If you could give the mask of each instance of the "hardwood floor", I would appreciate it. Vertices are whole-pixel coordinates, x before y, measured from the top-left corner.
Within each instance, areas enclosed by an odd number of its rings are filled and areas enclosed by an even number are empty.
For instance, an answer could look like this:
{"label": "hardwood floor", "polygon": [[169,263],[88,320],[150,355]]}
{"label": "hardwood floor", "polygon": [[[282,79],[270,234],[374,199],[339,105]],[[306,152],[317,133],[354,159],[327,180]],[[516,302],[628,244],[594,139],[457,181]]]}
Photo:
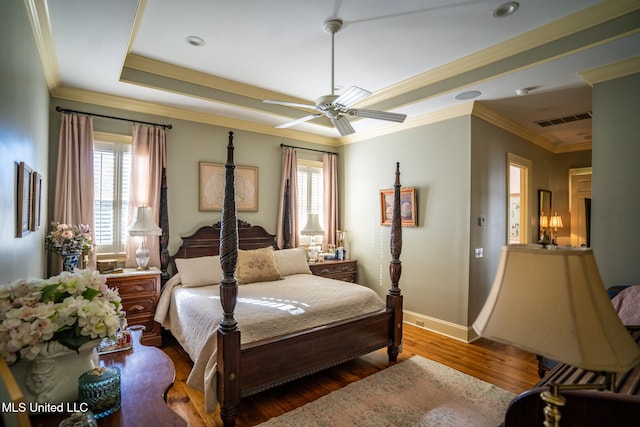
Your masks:
{"label": "hardwood floor", "polygon": [[[532,387],[538,380],[536,359],[534,355],[514,348],[484,339],[480,339],[468,344],[405,323],[403,333],[403,350],[397,361],[405,360],[414,355],[420,355],[458,370],[515,393],[519,393]],[[385,348],[360,358],[316,374],[252,396],[242,399],[236,424],[238,427],[253,426],[296,408],[381,370],[389,366]],[[189,387],[185,383],[192,366],[191,360],[175,341],[165,338],[165,344],[162,349],[172,358],[176,368],[176,379],[174,385],[167,394],[167,401],[170,407],[184,418],[192,427],[211,426],[222,426],[218,412],[204,413],[203,393]]]}

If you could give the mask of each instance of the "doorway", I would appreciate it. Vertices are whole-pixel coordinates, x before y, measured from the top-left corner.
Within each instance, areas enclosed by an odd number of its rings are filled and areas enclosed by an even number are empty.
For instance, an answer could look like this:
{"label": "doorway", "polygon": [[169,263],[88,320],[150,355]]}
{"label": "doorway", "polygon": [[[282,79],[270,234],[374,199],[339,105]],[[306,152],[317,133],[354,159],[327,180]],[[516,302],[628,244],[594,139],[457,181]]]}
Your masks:
{"label": "doorway", "polygon": [[570,196],[569,203],[569,209],[571,224],[571,246],[576,247],[590,247],[590,220],[591,214],[590,210],[591,202],[592,176],[592,167],[579,168],[569,169],[569,192]]}
{"label": "doorway", "polygon": [[528,218],[530,218],[530,196],[531,192],[530,185],[530,173],[533,163],[529,160],[507,152],[507,244],[522,244],[530,242],[530,228]]}

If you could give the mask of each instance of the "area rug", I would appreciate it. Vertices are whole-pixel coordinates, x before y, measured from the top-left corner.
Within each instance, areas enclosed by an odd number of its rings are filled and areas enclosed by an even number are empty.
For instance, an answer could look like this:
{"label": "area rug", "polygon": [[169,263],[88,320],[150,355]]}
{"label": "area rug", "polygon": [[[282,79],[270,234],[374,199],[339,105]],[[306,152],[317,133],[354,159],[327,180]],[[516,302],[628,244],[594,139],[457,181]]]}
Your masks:
{"label": "area rug", "polygon": [[260,425],[266,427],[293,426],[316,427],[357,426],[363,427],[400,426],[495,427],[502,423],[509,402],[516,396],[512,393],[433,361],[414,355],[409,359],[392,366],[294,410]]}

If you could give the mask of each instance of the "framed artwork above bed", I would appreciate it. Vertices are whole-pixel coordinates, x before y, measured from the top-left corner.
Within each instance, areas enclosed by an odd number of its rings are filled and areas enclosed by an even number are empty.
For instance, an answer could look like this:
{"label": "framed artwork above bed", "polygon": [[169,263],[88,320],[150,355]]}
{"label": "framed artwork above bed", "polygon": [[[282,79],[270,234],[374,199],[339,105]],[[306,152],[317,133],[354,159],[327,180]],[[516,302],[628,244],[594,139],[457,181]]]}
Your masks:
{"label": "framed artwork above bed", "polygon": [[[224,164],[220,164],[201,161],[199,164],[199,211],[221,211],[224,194]],[[258,211],[258,167],[246,166],[235,166],[235,173],[236,199],[236,207],[237,211]]]}
{"label": "framed artwork above bed", "polygon": [[[412,187],[410,188],[401,188],[400,193],[400,198],[401,218],[402,226],[417,226],[416,205],[416,189]],[[380,193],[381,225],[392,225],[393,208],[394,190],[392,189],[379,190]]]}

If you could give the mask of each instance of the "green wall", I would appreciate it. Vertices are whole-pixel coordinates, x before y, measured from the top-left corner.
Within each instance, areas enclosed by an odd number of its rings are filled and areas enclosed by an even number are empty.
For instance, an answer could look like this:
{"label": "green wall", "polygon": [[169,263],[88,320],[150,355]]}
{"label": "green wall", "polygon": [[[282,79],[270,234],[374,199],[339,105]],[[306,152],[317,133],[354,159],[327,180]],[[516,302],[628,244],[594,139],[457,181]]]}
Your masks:
{"label": "green wall", "polygon": [[[45,268],[44,235],[45,226],[21,238],[16,238],[16,212],[17,200],[16,189],[17,163],[24,162],[32,169],[43,175],[43,186],[48,183],[48,119],[49,93],[24,4],[19,1],[3,2],[0,17],[0,99],[0,284],[21,278],[44,276]],[[42,200],[43,210],[41,220],[43,226],[47,224],[46,208],[48,201],[45,190]]]}
{"label": "green wall", "polygon": [[344,223],[349,235],[350,256],[359,260],[360,283],[373,288],[383,296],[391,285],[388,270],[390,261],[389,238],[390,227],[380,225],[379,190],[393,187],[396,162],[400,162],[402,187],[416,187],[418,227],[403,227],[402,266],[400,284],[404,297],[404,308],[415,313],[457,324],[465,324],[467,316],[469,232],[468,224],[470,200],[470,117],[463,117],[375,138],[345,146],[345,182]]}
{"label": "green wall", "polygon": [[624,284],[640,284],[640,268],[638,264],[638,243],[640,239],[640,140],[638,134],[638,117],[640,109],[640,72],[632,75],[597,84],[593,88],[593,166],[592,189],[592,245],[604,283],[607,287]]}

